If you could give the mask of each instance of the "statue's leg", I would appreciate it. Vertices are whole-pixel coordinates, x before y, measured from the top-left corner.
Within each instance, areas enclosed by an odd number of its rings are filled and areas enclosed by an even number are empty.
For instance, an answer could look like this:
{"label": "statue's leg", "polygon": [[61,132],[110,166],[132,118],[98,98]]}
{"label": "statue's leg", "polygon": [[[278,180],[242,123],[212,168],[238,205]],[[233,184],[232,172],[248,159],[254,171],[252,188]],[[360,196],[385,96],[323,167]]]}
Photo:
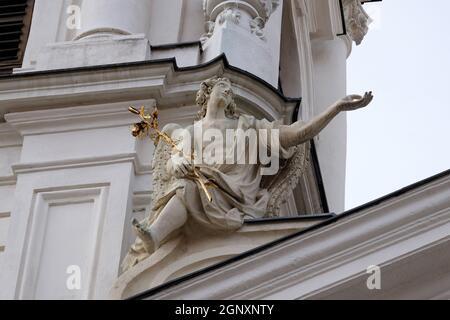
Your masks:
{"label": "statue's leg", "polygon": [[138,220],[134,218],[132,221],[132,224],[137,235],[142,242],[143,247],[144,247],[147,252],[147,253],[151,253],[155,251],[155,247],[153,239],[149,231],[145,228],[143,224],[140,224]]}
{"label": "statue's leg", "polygon": [[157,218],[150,226],[146,228],[133,219],[133,225],[139,237],[143,242],[146,250],[150,253],[154,252],[157,249],[171,236],[180,231],[186,222],[188,217],[188,214],[184,204],[176,194],[169,201]]}

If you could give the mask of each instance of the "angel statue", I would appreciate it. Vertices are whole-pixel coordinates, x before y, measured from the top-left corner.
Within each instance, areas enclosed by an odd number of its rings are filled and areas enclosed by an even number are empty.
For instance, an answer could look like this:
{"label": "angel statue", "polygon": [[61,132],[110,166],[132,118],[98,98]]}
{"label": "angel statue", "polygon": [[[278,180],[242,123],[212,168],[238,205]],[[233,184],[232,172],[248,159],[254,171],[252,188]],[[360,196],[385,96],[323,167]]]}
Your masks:
{"label": "angel statue", "polygon": [[[324,129],[339,113],[363,108],[370,104],[373,98],[372,92],[367,92],[364,96],[350,95],[334,103],[326,111],[307,123],[299,121],[289,125],[284,125],[278,121],[271,122],[265,119],[259,120],[252,116],[238,113],[230,80],[226,78],[215,77],[202,82],[196,101],[200,109],[198,120],[192,125],[184,129],[174,124],[166,125],[162,132],[164,139],[155,139],[156,147],[153,160],[153,185],[152,206],[150,215],[141,222],[135,220],[132,222],[138,238],[129,251],[122,265],[123,270],[127,270],[149,256],[169,240],[188,230],[204,230],[210,232],[233,232],[242,227],[245,219],[250,219],[277,216],[281,205],[289,191],[295,187],[307,164],[309,151],[309,141]],[[272,162],[279,163],[277,170],[269,175],[261,174],[262,170],[268,163],[252,157],[252,148],[259,155],[264,147]],[[257,142],[250,142],[248,131],[253,131],[265,134],[255,134]],[[227,138],[225,144],[220,135]]]}

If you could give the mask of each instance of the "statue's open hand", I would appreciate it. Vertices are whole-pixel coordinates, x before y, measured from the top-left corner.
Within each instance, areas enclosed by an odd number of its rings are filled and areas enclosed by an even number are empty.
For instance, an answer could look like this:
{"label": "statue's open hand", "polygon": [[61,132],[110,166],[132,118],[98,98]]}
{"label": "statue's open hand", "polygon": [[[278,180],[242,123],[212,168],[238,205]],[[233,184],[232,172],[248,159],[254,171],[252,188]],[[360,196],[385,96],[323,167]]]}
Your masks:
{"label": "statue's open hand", "polygon": [[172,156],[172,165],[174,173],[177,178],[183,178],[193,173],[193,166],[191,162],[187,159],[185,157],[179,156]]}
{"label": "statue's open hand", "polygon": [[363,97],[359,95],[350,95],[341,100],[338,105],[339,111],[350,111],[355,110],[366,107],[366,106],[370,104],[373,99],[373,95],[372,92],[366,92],[364,96]]}

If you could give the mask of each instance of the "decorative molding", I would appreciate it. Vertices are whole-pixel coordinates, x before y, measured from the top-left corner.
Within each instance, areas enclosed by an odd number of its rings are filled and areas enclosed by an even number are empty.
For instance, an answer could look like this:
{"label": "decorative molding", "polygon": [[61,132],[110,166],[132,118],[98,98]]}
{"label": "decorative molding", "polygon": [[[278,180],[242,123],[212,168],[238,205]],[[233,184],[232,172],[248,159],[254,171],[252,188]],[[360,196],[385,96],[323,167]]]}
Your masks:
{"label": "decorative molding", "polygon": [[251,33],[256,35],[260,39],[265,41],[266,39],[264,31],[265,24],[264,19],[258,16],[259,17],[254,18],[250,23]]}
{"label": "decorative molding", "polygon": [[299,60],[300,70],[303,70],[300,74],[302,93],[302,105],[301,112],[298,116],[298,120],[309,121],[314,115],[314,99],[315,95],[314,90],[314,74],[313,69],[314,63],[312,53],[310,32],[312,32],[309,21],[311,20],[311,15],[314,15],[314,10],[310,9],[305,1],[306,0],[297,0],[290,5],[292,5],[291,10],[292,20],[294,24],[294,30],[297,41],[297,49]]}
{"label": "decorative molding", "polygon": [[10,124],[6,123],[0,123],[0,148],[16,147],[20,147],[22,144],[23,140],[21,136]]}
{"label": "decorative molding", "polygon": [[254,34],[260,39],[265,40],[264,29],[269,18],[279,5],[280,1],[278,0],[204,0],[203,5],[206,22],[205,24],[206,32],[201,38],[200,40],[204,45],[212,36],[216,27],[215,25],[217,22],[220,26],[226,21],[233,23],[237,25],[241,25],[241,17],[244,13],[250,16],[250,21],[248,26],[242,25],[244,28],[249,29],[250,33]]}
{"label": "decorative molding", "polygon": [[[208,63],[194,67],[179,68],[174,59],[93,67],[89,67],[65,70],[27,73],[0,79],[0,118],[6,114],[12,112],[17,113],[23,110],[32,110],[64,108],[68,108],[67,101],[74,105],[98,105],[120,101],[138,101],[144,99],[154,99],[161,110],[172,108],[185,104],[187,100],[195,101],[195,96],[202,81],[216,75],[226,76],[234,83],[238,84],[234,89],[239,106],[256,112],[269,119],[278,119],[289,109],[293,109],[300,99],[292,99],[282,96],[279,91],[262,80],[237,68],[230,66],[223,54]],[[116,118],[120,118],[120,114],[116,114]]]}
{"label": "decorative molding", "polygon": [[357,45],[361,44],[365,36],[369,30],[369,26],[372,21],[370,17],[364,9],[362,5],[363,0],[343,0],[344,12],[347,33],[350,37]]}
{"label": "decorative molding", "polygon": [[96,28],[82,33],[74,38],[73,41],[89,39],[100,37],[110,37],[115,35],[122,36],[127,35],[131,35],[131,33],[120,29],[114,28]]}
{"label": "decorative molding", "polygon": [[79,168],[84,167],[109,165],[111,164],[126,163],[130,162],[134,164],[135,172],[137,175],[152,174],[151,164],[143,164],[139,159],[136,153],[129,153],[127,154],[117,154],[108,156],[90,157],[84,158],[42,162],[34,163],[24,163],[16,164],[12,166],[13,171],[16,176],[20,174],[55,170]]}
{"label": "decorative molding", "polygon": [[341,35],[345,34],[345,24],[344,26],[345,21],[344,21],[342,0],[328,0],[329,12],[326,14],[329,14],[331,31],[332,31],[331,37],[334,38],[335,35]]}
{"label": "decorative molding", "polygon": [[316,15],[316,11],[315,7],[318,1],[314,0],[295,0],[295,2],[297,6],[301,10],[301,14],[306,16],[309,33],[313,33],[317,32],[317,24],[318,24]]}
{"label": "decorative molding", "polygon": [[69,189],[61,191],[36,192],[35,199],[35,205],[32,211],[30,220],[31,224],[28,237],[28,250],[26,250],[22,268],[22,276],[20,280],[20,290],[17,294],[19,299],[31,299],[40,298],[35,296],[42,257],[44,241],[48,233],[47,228],[51,208],[57,206],[70,205],[86,203],[90,203],[92,208],[93,220],[91,227],[91,234],[85,234],[84,237],[89,237],[94,241],[90,245],[91,249],[90,252],[86,252],[86,268],[83,280],[84,285],[81,294],[83,299],[88,299],[93,297],[93,290],[97,274],[97,262],[99,254],[99,244],[101,237],[106,211],[106,204],[108,196],[108,186],[97,186],[97,187],[77,189]]}
{"label": "decorative molding", "polygon": [[206,33],[201,36],[199,40],[202,45],[204,45],[212,36],[214,32],[215,28],[215,22],[213,21],[206,21],[205,24],[205,29]]}
{"label": "decorative molding", "polygon": [[[136,121],[135,117],[129,113],[123,103],[111,103],[109,104],[63,108],[61,109],[53,109],[41,110],[6,114],[5,118],[8,124],[13,127],[24,136],[29,135],[34,135],[46,133],[56,133],[83,130],[113,127],[130,125]],[[137,101],[131,101],[126,103],[138,106],[144,105],[149,108],[155,107],[155,100],[151,99]]]}
{"label": "decorative molding", "polygon": [[225,10],[221,12],[219,16],[217,18],[218,23],[221,25],[225,23],[226,22],[230,22],[238,25],[240,23],[241,15],[240,11],[235,8],[226,8]]}
{"label": "decorative molding", "polygon": [[11,216],[10,212],[0,212],[0,246],[6,246],[7,242],[7,238],[9,229],[10,218]]}
{"label": "decorative molding", "polygon": [[15,176],[8,176],[4,177],[0,177],[0,186],[7,186],[16,185],[17,181],[17,177]]}
{"label": "decorative molding", "polygon": [[[46,236],[53,235],[53,240],[49,240],[48,244],[55,244],[49,247],[46,263],[43,268],[46,277],[40,278],[44,281],[52,277],[48,263],[52,256],[57,257],[61,263],[56,268],[60,278],[62,271],[64,275],[67,265],[79,265],[83,268],[84,259],[72,260],[85,254],[89,255],[92,251],[97,250],[95,266],[101,273],[88,284],[93,286],[90,292],[92,299],[105,299],[110,289],[117,277],[121,259],[121,248],[130,228],[124,223],[132,219],[132,193],[134,177],[132,164],[129,162],[112,165],[104,165],[101,171],[96,167],[83,167],[66,170],[51,170],[21,175],[14,191],[17,196],[12,199],[11,206],[11,218],[7,243],[8,248],[3,259],[0,275],[2,286],[0,293],[1,299],[15,299],[20,298],[20,292],[31,292],[32,288],[23,287],[21,281],[24,277],[24,260],[28,252],[33,252],[29,245],[38,239],[30,237],[32,223],[44,222],[34,213],[41,212],[39,208],[46,208],[45,203],[51,204],[50,213],[56,220],[52,220],[51,229],[53,233],[45,232]],[[103,198],[105,211],[103,228],[97,229],[96,217],[98,205],[87,197],[79,201],[73,198],[83,198],[82,191],[87,190],[107,190]],[[77,223],[79,234],[65,238],[65,231],[59,232],[57,227],[63,223],[69,232],[72,227],[66,223],[66,218]],[[65,285],[57,280],[53,283],[60,290],[55,292],[38,290],[38,297],[47,296],[63,298],[59,293],[67,294],[61,286]],[[45,205],[37,207],[38,202],[38,195],[49,195],[48,201],[40,201]],[[88,287],[83,285],[83,291],[75,297],[84,298]],[[86,246],[86,240],[88,236],[101,237],[98,243],[91,237]],[[76,256],[71,254],[71,248],[78,250]],[[63,195],[63,203],[59,203],[59,194]],[[78,241],[85,241],[83,247],[77,244]],[[38,270],[38,266],[29,269]],[[47,286],[39,287],[48,290]]]}
{"label": "decorative molding", "polygon": [[0,212],[0,219],[9,218],[11,217],[11,213],[9,212]]}

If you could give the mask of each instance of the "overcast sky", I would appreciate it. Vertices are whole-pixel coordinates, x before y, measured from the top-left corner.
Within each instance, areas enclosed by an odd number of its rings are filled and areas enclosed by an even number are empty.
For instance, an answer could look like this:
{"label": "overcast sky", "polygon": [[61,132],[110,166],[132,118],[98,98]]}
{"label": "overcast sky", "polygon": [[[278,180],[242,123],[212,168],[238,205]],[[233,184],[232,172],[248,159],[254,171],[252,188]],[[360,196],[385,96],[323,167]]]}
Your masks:
{"label": "overcast sky", "polygon": [[347,210],[357,206],[450,168],[450,23],[448,19],[450,8],[450,0],[386,0],[372,4],[363,5],[376,21],[361,46],[355,47],[348,61],[348,93],[361,93],[367,90],[373,90],[376,98],[369,108],[351,113],[348,119],[348,148],[346,202]]}

